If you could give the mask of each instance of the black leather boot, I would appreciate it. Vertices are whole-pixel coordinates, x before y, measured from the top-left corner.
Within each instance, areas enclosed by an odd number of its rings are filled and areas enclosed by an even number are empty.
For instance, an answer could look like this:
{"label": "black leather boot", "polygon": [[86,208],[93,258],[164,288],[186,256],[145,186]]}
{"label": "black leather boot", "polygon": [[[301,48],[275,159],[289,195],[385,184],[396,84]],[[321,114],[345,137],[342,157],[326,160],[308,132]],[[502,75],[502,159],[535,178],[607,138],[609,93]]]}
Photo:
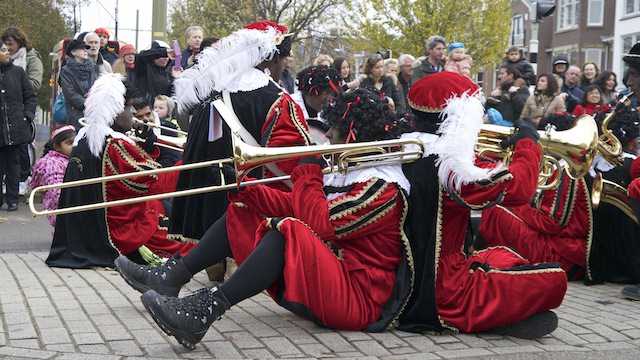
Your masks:
{"label": "black leather boot", "polygon": [[144,293],[141,298],[143,304],[158,325],[167,335],[175,337],[179,343],[188,349],[193,350],[195,346],[204,336],[213,322],[221,318],[224,313],[230,308],[229,302],[217,286],[210,289],[203,288],[186,297],[180,298],[163,296],[152,290]]}
{"label": "black leather boot", "polygon": [[494,329],[490,331],[492,333],[524,339],[537,339],[553,332],[558,327],[558,316],[552,311],[545,311],[513,324]]}
{"label": "black leather boot", "polygon": [[188,271],[179,255],[175,255],[162,265],[156,267],[140,265],[133,262],[125,256],[119,256],[114,262],[116,268],[126,282],[139,292],[143,293],[149,290],[154,290],[160,294],[174,297],[178,296],[180,290],[183,285],[190,281],[192,274]]}

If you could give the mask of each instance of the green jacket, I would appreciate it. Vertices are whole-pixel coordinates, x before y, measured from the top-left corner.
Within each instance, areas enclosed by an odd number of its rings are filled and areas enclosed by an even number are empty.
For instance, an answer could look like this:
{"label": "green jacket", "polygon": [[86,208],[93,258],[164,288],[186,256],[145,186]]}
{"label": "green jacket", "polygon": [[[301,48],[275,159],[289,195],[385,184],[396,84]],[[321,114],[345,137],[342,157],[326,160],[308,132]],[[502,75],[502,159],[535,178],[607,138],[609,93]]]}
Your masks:
{"label": "green jacket", "polygon": [[32,48],[31,50],[27,51],[26,58],[26,72],[35,93],[37,93],[40,88],[42,84],[43,76],[43,65],[38,53],[36,49]]}

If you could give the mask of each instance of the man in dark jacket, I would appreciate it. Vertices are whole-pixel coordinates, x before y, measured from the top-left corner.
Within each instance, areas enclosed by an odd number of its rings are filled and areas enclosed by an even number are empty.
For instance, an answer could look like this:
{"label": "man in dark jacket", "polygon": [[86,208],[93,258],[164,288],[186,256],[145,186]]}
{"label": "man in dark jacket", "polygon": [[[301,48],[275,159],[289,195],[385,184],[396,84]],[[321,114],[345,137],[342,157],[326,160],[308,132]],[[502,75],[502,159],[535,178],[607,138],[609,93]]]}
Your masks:
{"label": "man in dark jacket", "polygon": [[565,93],[567,94],[565,98],[566,108],[568,112],[572,112],[576,105],[581,104],[584,96],[584,91],[580,87],[581,69],[576,66],[570,66],[566,71],[564,75],[564,81],[563,85],[561,89],[561,93]]}
{"label": "man in dark jacket", "polygon": [[[20,145],[31,142],[34,134],[33,119],[34,119],[37,100],[29,79],[23,69],[12,64],[7,46],[0,42],[0,207],[5,201],[7,205],[7,211],[16,211],[18,200],[18,187],[20,171],[19,153],[18,149]],[[6,194],[2,193],[2,182],[6,185]]]}
{"label": "man in dark jacket", "polygon": [[67,46],[65,53],[69,57],[60,72],[59,79],[59,83],[64,96],[67,115],[67,123],[74,126],[78,129],[80,127],[78,120],[83,117],[84,107],[84,103],[89,90],[97,78],[98,74],[96,64],[88,58],[87,46],[83,41],[75,39],[71,41]]}
{"label": "man in dark jacket", "polygon": [[170,60],[174,57],[173,52],[166,43],[159,41],[153,41],[150,49],[143,51],[136,55],[135,64],[135,86],[142,95],[146,102],[152,103],[157,95],[163,95],[172,96],[173,78],[171,71]]}
{"label": "man in dark jacket", "polygon": [[521,52],[519,48],[515,47],[511,47],[507,50],[505,58],[502,65],[510,65],[514,67],[519,71],[521,76],[526,82],[528,86],[535,85],[536,83],[536,75],[531,64],[523,57]]}
{"label": "man in dark jacket", "polygon": [[502,65],[499,70],[498,80],[499,84],[497,88],[493,91],[487,101],[487,108],[494,108],[501,114],[503,119],[513,123],[514,121],[519,119],[524,105],[530,94],[525,82],[522,78],[519,72],[515,67],[508,65]]}
{"label": "man in dark jacket", "polygon": [[444,70],[444,65],[446,42],[444,38],[436,35],[429,38],[426,43],[426,57],[419,59],[414,65],[412,77],[412,82],[415,82],[423,77],[440,72]]}
{"label": "man in dark jacket", "polygon": [[564,79],[565,73],[568,69],[569,65],[568,59],[566,55],[559,55],[555,57],[554,57],[552,65],[552,72],[557,75],[561,78]]}

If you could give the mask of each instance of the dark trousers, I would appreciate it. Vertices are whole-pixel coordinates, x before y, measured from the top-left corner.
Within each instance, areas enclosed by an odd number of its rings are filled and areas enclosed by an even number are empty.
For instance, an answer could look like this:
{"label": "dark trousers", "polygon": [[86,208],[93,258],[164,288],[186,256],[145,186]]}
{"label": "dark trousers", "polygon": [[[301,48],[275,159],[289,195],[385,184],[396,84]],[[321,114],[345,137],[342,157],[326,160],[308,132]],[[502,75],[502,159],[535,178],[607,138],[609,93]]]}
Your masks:
{"label": "dark trousers", "polygon": [[18,198],[20,170],[21,171],[19,146],[5,146],[0,148],[0,185],[4,183],[6,187],[6,194],[3,194],[0,186],[0,205],[4,202],[8,204],[17,204]]}

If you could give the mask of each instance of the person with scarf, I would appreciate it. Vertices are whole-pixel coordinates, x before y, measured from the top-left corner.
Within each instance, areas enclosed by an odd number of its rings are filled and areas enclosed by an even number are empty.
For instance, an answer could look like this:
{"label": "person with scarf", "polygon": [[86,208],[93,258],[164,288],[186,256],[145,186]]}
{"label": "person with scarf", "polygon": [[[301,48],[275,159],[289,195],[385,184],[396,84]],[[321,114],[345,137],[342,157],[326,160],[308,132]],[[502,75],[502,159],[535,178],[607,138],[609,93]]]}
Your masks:
{"label": "person with scarf", "polygon": [[88,45],[85,45],[83,41],[75,39],[68,42],[65,52],[67,59],[60,72],[58,81],[64,96],[67,116],[67,124],[72,125],[79,131],[80,125],[78,121],[83,116],[83,112],[85,108],[85,101],[89,90],[98,77],[98,73],[95,63],[89,59],[88,51]]}
{"label": "person with scarf", "polygon": [[11,57],[13,65],[20,67],[26,72],[33,88],[34,92],[38,92],[42,84],[43,72],[43,65],[39,55],[36,49],[32,47],[28,38],[22,30],[16,27],[8,27],[3,33],[1,37],[3,43],[8,47]]}
{"label": "person with scarf", "polygon": [[545,263],[541,264],[532,263],[509,248],[499,247],[467,252],[464,241],[469,231],[470,212],[501,204],[507,206],[526,204],[535,193],[542,150],[537,142],[538,132],[525,122],[501,146],[513,149],[510,165],[506,166],[478,160],[474,151],[484,112],[477,85],[468,78],[459,74],[445,71],[424,78],[414,83],[409,92],[409,103],[415,116],[415,131],[402,137],[422,140],[426,152],[422,159],[404,166],[404,172],[411,185],[407,231],[414,256],[415,280],[412,296],[400,318],[399,330],[412,332],[441,331],[448,328],[470,333],[487,331],[523,338],[537,338],[552,332],[557,326],[557,316],[549,310],[558,307],[563,300],[567,287],[566,273],[556,264]]}
{"label": "person with scarf", "polygon": [[[145,267],[135,267],[126,259],[118,258],[120,274],[136,289],[144,292],[142,302],[161,329],[189,349],[194,349],[212,324],[234,305],[265,290],[280,306],[330,329],[379,332],[392,328],[409,297],[413,275],[412,255],[403,228],[407,210],[407,194],[410,188],[399,163],[352,169],[345,174],[323,174],[323,168],[327,165],[321,157],[302,158],[292,172],[293,189],[285,192],[265,185],[245,187],[230,195],[230,207],[251,209],[259,215],[259,226],[248,233],[240,225],[244,220],[230,213],[212,225],[190,254],[147,272]],[[324,107],[323,113],[331,128],[328,134],[333,144],[341,144],[396,139],[406,125],[377,94],[363,88],[341,95]],[[200,270],[227,257],[234,258],[239,267],[227,280],[211,288],[204,288],[181,298],[177,297],[179,290]]]}
{"label": "person with scarf", "polygon": [[[166,258],[178,253],[185,255],[194,245],[167,239],[167,220],[162,202],[158,199],[144,202],[89,211],[57,215],[54,236],[49,255],[46,260],[47,266],[70,268],[113,267],[114,261],[121,253],[140,263],[160,264]],[[64,177],[64,182],[129,173],[162,168],[156,161],[159,151],[152,131],[142,131],[140,136],[147,140],[138,144],[124,134],[132,129],[133,119],[132,103],[135,99],[135,94],[131,86],[126,87],[120,74],[104,74],[93,84],[86,101],[85,118],[87,125],[79,129]],[[174,191],[178,173],[173,172],[134,177],[79,187],[62,188],[59,203],[59,208],[121,200]]]}

